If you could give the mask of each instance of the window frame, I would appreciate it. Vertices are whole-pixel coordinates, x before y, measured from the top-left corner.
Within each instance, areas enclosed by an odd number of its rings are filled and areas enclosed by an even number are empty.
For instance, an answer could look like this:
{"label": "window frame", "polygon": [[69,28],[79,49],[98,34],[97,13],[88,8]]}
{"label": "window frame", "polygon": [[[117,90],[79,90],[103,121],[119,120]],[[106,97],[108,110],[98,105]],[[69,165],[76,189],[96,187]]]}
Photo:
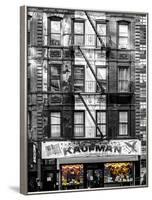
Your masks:
{"label": "window frame", "polygon": [[[81,138],[85,137],[85,110],[74,110],[74,120],[73,133],[74,138]],[[83,123],[81,123],[75,124],[75,113],[82,113],[83,117]],[[83,126],[83,135],[81,136],[76,136],[75,133],[75,127],[76,125],[81,126],[79,125]]]}
{"label": "window frame", "polygon": [[[62,136],[62,115],[61,111],[56,110],[58,111],[53,110],[55,111],[50,111],[49,116],[49,138],[61,138]],[[51,117],[51,113],[59,113],[60,115],[60,123],[58,124],[52,124],[55,126],[59,125],[60,129],[60,133],[59,136],[52,136],[52,128]]]}
{"label": "window frame", "polygon": [[27,17],[28,21],[27,19],[27,44],[30,45],[31,45],[31,25],[32,17],[33,16],[29,15]]}
{"label": "window frame", "polygon": [[[121,137],[121,136],[123,137],[127,136],[125,137],[129,136],[129,112],[126,110],[120,110],[122,111],[118,111],[118,136]],[[127,125],[127,134],[120,134],[120,125],[123,124]],[[127,113],[127,122],[120,122],[120,113]]]}
{"label": "window frame", "polygon": [[[105,47],[107,44],[107,37],[106,39],[107,33],[107,25],[106,21],[101,21],[97,20],[96,23],[96,29],[98,34],[102,39],[102,37],[105,38],[106,43],[104,43]],[[106,34],[104,35],[100,35],[98,31],[98,27],[97,29],[98,24],[104,24],[106,28]],[[98,45],[98,41],[100,44],[100,42],[97,36],[95,37],[96,41],[95,43],[97,48],[102,46],[100,45],[102,44]]]}
{"label": "window frame", "polygon": [[[107,136],[107,111],[106,110],[96,110],[96,122],[98,127],[100,128],[99,126],[102,126],[103,125],[105,126],[105,135],[102,136]],[[102,113],[105,113],[105,123],[98,123],[98,118],[97,117],[98,115],[97,113],[103,112]],[[96,127],[96,137],[102,137],[100,135],[97,134],[98,133],[98,128]],[[98,126],[98,125],[100,125]],[[101,132],[102,132],[102,131]]]}
{"label": "window frame", "polygon": [[[75,36],[82,36],[83,37],[83,41],[81,45],[80,44],[77,46],[84,46],[85,44],[85,20],[79,19],[74,19],[73,22],[73,44],[76,45],[77,45],[75,42]],[[83,34],[79,33],[75,33],[75,23],[82,23],[83,25]]]}
{"label": "window frame", "polygon": [[[62,26],[61,19],[63,18],[57,17],[50,17],[49,20],[48,27],[49,25],[48,31],[49,29],[49,43],[48,41],[49,45],[54,46],[61,46],[61,38],[62,40],[61,35],[61,30]],[[52,33],[51,30],[52,32],[51,27],[51,22],[60,22],[60,33],[56,33],[54,32]],[[59,35],[60,37],[60,44],[56,45],[57,44],[53,45],[55,44],[51,44],[51,37],[52,39],[51,35],[54,34],[55,35]]]}
{"label": "window frame", "polygon": [[[117,88],[119,93],[127,93],[131,92],[130,84],[131,82],[131,73],[130,75],[131,71],[130,66],[126,65],[119,65],[118,68],[118,80],[117,78],[118,82]],[[127,79],[120,79],[120,69],[128,69],[128,75],[129,79],[125,78]],[[119,89],[120,85],[119,86],[120,82],[124,82],[124,81],[128,82],[128,87],[127,91],[122,91]]]}
{"label": "window frame", "polygon": [[[81,64],[79,65],[74,65],[74,69],[73,76],[74,84],[73,82],[74,92],[75,90],[75,80],[82,80],[83,82],[83,90],[80,91],[83,92],[85,91],[85,66]],[[84,72],[83,77],[84,78],[80,79],[82,78],[76,79],[75,78],[75,67],[82,67],[83,69],[83,74]]]}
{"label": "window frame", "polygon": [[[48,67],[48,77],[47,75],[48,81],[48,90],[52,92],[58,92],[62,92],[62,64],[60,63],[50,63]],[[59,90],[55,91],[52,90],[51,87],[51,81],[54,80],[59,80],[57,79],[52,79],[51,67],[53,66],[59,66],[60,68],[60,86]]]}
{"label": "window frame", "polygon": [[[118,49],[125,50],[130,49],[130,38],[131,34],[130,31],[131,33],[130,26],[130,22],[128,21],[118,21],[117,26],[117,32],[118,30],[117,38],[117,42],[118,40],[117,45]],[[120,25],[127,25],[128,27],[128,36],[120,36],[120,31],[119,33],[120,27]],[[127,41],[128,45],[127,43],[127,48],[121,48],[120,45],[120,38],[128,38],[128,43]]]}
{"label": "window frame", "polygon": [[[105,83],[106,87],[105,91],[106,90],[107,92],[108,86],[108,69],[106,65],[96,65],[96,75],[98,80],[102,82],[100,83]],[[104,68],[106,71],[106,79],[102,80],[98,79],[98,69],[100,68]],[[99,92],[101,91],[98,89],[98,84],[96,84],[96,92]],[[98,91],[98,90],[99,90],[99,91]]]}

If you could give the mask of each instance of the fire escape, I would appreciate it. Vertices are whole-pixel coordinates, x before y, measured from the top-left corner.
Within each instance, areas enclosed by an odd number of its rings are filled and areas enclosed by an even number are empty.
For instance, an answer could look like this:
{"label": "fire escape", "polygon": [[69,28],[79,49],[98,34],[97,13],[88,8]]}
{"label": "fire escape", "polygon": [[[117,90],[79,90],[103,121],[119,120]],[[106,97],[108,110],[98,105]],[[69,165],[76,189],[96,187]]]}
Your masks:
{"label": "fire escape", "polygon": [[[75,49],[78,49],[86,62],[93,76],[94,77],[97,84],[100,89],[100,93],[101,95],[105,94],[105,90],[103,86],[102,85],[102,84],[98,79],[96,74],[93,69],[93,68],[90,63],[82,48],[79,46],[75,46]],[[106,139],[106,138],[103,134],[98,125],[95,118],[93,116],[88,106],[83,97],[83,93],[80,92],[78,93],[77,94],[81,100],[90,116],[97,130],[99,131],[101,139],[102,140]],[[95,26],[93,23],[91,18],[87,12],[85,10],[85,16],[86,14],[87,18],[89,21],[101,45],[101,51],[105,50],[106,54],[106,56],[108,56],[110,49],[109,47],[106,47]]]}

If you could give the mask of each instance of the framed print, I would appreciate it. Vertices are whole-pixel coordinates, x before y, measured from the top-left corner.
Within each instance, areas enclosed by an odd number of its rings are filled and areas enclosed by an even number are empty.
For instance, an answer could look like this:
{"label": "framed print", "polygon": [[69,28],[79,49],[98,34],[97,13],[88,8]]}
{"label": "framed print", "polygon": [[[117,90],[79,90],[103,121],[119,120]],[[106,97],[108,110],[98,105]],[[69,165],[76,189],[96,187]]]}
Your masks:
{"label": "framed print", "polygon": [[81,191],[123,188],[144,187],[148,186],[148,137],[147,124],[148,120],[147,111],[147,61],[148,55],[147,48],[148,40],[147,34],[148,14],[136,12],[104,11],[51,8],[33,7],[28,7],[24,6],[20,8],[21,32],[21,48],[20,53],[21,69],[20,92],[21,104],[20,108],[21,112],[20,161],[20,189],[23,194],[51,193],[56,192]]}

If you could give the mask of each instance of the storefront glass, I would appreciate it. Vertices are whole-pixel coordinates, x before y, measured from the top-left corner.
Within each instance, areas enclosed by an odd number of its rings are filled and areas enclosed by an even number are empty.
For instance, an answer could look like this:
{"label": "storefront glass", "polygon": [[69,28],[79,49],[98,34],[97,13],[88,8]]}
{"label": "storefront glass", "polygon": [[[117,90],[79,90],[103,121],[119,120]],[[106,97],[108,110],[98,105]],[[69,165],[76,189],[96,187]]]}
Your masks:
{"label": "storefront glass", "polygon": [[62,178],[62,189],[78,189],[83,188],[83,179],[84,173],[83,164],[78,164],[74,165],[63,165],[61,166]]}
{"label": "storefront glass", "polygon": [[58,173],[55,171],[46,171],[45,173],[44,171],[43,178],[43,190],[48,191],[53,190],[57,190],[58,188],[58,178],[59,180]]}
{"label": "storefront glass", "polygon": [[134,180],[133,171],[133,163],[131,162],[124,162],[122,163],[106,163],[104,166],[104,186],[111,186],[111,183],[113,186],[128,185],[132,185]]}
{"label": "storefront glass", "polygon": [[95,188],[102,187],[103,185],[103,170],[101,169],[88,169],[87,172],[87,188]]}

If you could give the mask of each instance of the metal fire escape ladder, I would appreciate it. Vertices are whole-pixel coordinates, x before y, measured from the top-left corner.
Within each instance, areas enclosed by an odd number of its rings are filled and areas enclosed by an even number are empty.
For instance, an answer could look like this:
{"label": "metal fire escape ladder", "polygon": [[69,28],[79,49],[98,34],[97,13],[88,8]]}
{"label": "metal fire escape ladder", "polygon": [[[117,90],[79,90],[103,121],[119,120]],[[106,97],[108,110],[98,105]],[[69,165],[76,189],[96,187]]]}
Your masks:
{"label": "metal fire escape ladder", "polygon": [[104,89],[98,79],[90,63],[89,62],[89,61],[83,51],[80,47],[79,45],[78,48],[85,60],[93,75],[97,83],[100,88],[102,93],[104,93]]}
{"label": "metal fire escape ladder", "polygon": [[104,48],[105,48],[105,45],[103,41],[98,33],[98,30],[97,32],[96,28],[93,23],[90,17],[86,11],[85,12],[85,13],[93,29],[101,44],[101,47]]}
{"label": "metal fire escape ladder", "polygon": [[81,100],[85,106],[87,110],[95,125],[100,134],[101,138],[102,140],[104,136],[103,135],[101,131],[96,122],[96,121],[92,115],[84,99],[80,93],[78,93],[79,96]]}

